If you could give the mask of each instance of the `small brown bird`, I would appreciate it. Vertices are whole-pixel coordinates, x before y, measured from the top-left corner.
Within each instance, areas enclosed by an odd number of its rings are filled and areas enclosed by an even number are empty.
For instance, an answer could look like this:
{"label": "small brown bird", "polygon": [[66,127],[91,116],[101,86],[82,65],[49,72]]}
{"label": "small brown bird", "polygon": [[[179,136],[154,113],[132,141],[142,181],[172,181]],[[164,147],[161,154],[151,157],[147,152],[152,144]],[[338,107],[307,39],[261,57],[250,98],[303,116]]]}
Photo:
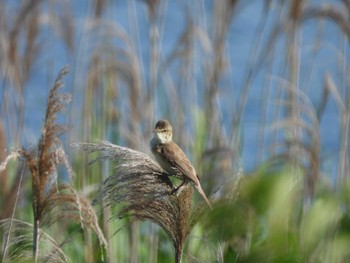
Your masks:
{"label": "small brown bird", "polygon": [[184,153],[179,147],[172,139],[173,132],[172,131],[172,127],[167,120],[159,120],[156,124],[153,132],[155,133],[150,143],[151,150],[160,166],[170,175],[180,178],[183,182],[180,186],[184,183],[191,180],[198,191],[211,209],[212,207],[209,201],[202,188],[198,177],[195,170],[187,157]]}

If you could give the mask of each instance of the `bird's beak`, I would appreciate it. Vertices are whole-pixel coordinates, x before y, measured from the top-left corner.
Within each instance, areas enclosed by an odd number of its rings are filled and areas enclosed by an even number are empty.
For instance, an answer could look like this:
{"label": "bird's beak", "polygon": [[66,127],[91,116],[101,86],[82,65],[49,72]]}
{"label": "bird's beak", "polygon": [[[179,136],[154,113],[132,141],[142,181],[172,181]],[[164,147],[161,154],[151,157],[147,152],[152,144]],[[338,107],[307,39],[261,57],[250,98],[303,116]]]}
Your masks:
{"label": "bird's beak", "polygon": [[152,130],[152,132],[156,133],[156,130]]}

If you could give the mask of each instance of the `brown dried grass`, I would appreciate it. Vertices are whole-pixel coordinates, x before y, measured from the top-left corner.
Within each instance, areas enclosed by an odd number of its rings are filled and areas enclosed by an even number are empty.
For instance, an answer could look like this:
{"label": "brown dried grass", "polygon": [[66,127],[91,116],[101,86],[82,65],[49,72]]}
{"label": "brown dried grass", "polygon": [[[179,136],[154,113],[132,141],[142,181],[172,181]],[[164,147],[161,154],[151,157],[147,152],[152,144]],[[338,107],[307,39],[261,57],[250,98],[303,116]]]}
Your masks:
{"label": "brown dried grass", "polygon": [[191,230],[204,211],[203,205],[195,208],[192,205],[192,199],[193,189],[189,184],[182,187],[174,194],[174,188],[166,173],[147,155],[138,151],[112,144],[105,141],[98,143],[76,143],[72,146],[79,149],[87,153],[100,153],[99,157],[92,160],[90,164],[99,161],[112,161],[114,166],[115,172],[102,183],[98,191],[98,195],[94,202],[99,204],[102,200],[105,207],[117,207],[113,217],[117,219],[130,218],[133,220],[145,221],[146,220],[156,224],[164,230],[172,241],[175,251],[175,256],[176,262],[181,262],[181,258],[183,251],[185,242]]}

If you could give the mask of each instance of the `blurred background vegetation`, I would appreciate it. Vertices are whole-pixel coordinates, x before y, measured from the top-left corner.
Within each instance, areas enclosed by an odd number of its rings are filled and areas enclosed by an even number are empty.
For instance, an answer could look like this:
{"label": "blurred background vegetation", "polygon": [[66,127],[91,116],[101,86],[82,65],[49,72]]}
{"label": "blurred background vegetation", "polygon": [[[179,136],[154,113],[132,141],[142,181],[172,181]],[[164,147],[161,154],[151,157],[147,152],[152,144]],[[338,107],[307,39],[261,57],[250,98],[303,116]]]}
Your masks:
{"label": "blurred background vegetation", "polygon": [[[41,135],[49,92],[60,69],[68,63],[70,71],[65,80],[64,90],[72,95],[72,101],[56,119],[58,124],[66,124],[70,127],[60,138],[75,175],[71,178],[69,168],[58,169],[57,181],[71,183],[77,193],[92,201],[96,196],[96,189],[113,171],[113,162],[87,166],[89,157],[73,152],[69,144],[76,142],[94,142],[102,139],[149,154],[149,142],[155,121],[164,117],[173,123],[175,140],[189,156],[199,175],[205,192],[212,195],[215,209],[200,219],[188,237],[183,257],[184,262],[350,262],[349,174],[350,85],[349,72],[350,0],[197,0],[189,1],[147,0],[109,1],[103,0],[75,1],[41,0],[13,1],[2,0],[0,7],[0,69],[1,75],[0,120],[0,160],[4,161],[11,151],[23,146],[29,149],[37,144]],[[111,219],[111,211],[106,209],[98,213],[100,226],[108,242],[108,251],[102,248],[96,225],[91,230],[78,223],[51,224],[45,228],[51,240],[71,262],[171,262],[174,256],[171,242],[160,228],[148,222],[142,223]],[[2,261],[11,260],[11,255],[22,253],[32,245],[21,240],[7,252],[4,248],[12,238],[30,235],[20,232],[4,235],[15,224],[20,231],[27,224],[34,224],[31,171],[22,162],[11,162],[0,175],[0,223],[2,238]],[[202,199],[195,193],[195,204]]]}

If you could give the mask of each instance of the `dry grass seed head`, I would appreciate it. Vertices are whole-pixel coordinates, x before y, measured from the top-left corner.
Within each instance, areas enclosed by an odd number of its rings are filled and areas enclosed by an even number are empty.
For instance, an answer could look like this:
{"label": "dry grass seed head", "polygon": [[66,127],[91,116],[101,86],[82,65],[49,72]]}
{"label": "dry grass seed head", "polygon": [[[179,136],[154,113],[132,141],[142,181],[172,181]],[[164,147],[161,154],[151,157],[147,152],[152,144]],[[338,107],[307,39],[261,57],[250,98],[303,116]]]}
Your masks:
{"label": "dry grass seed head", "polygon": [[174,189],[172,183],[162,169],[147,155],[137,151],[103,141],[99,143],[75,143],[72,146],[88,153],[100,153],[100,156],[90,161],[90,164],[99,161],[103,161],[110,160],[114,162],[115,173],[106,179],[99,188],[97,196],[93,203],[104,201],[104,206],[116,206],[116,210],[114,213],[115,218],[120,219],[129,217],[133,220],[147,220],[160,226],[170,237],[177,253],[182,253],[184,243],[193,226],[192,217],[192,198],[193,190],[190,185],[185,185],[174,194],[171,193]]}
{"label": "dry grass seed head", "polygon": [[82,196],[78,194],[74,188],[67,184],[61,184],[56,187],[52,187],[45,200],[43,204],[43,208],[45,211],[43,218],[43,223],[45,226],[49,226],[53,224],[62,220],[71,221],[75,222],[81,225],[82,228],[89,228],[95,232],[99,238],[100,244],[107,248],[107,242],[98,224],[98,220],[94,210],[91,205],[89,200]]}
{"label": "dry grass seed head", "polygon": [[44,201],[47,184],[52,176],[54,176],[57,165],[64,160],[61,153],[58,149],[57,145],[60,144],[58,137],[65,129],[64,125],[56,124],[56,115],[64,109],[64,103],[69,101],[69,95],[62,95],[58,94],[58,90],[63,87],[63,78],[68,72],[68,68],[64,67],[60,72],[50,92],[48,100],[44,123],[42,130],[42,134],[38,144],[38,151],[22,149],[19,153],[26,159],[27,164],[32,176],[32,182],[34,197],[34,211],[36,220],[41,218],[43,210],[42,207],[43,200]]}

